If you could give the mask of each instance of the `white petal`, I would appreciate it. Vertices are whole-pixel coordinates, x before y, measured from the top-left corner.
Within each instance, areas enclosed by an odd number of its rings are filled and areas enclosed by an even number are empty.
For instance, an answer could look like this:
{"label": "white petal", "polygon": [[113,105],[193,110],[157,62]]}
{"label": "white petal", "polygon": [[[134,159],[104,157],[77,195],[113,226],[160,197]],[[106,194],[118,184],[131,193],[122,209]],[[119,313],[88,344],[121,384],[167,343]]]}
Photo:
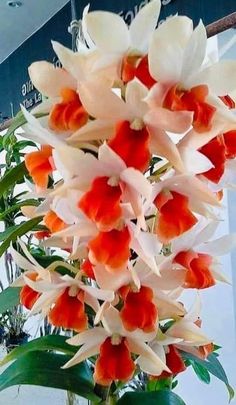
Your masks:
{"label": "white petal", "polygon": [[[55,300],[60,294],[59,290],[51,290],[53,291],[43,293],[37,300],[31,309],[29,315],[33,315],[41,311],[48,311],[53,303],[55,302]],[[61,293],[65,290],[63,288]]]}
{"label": "white petal", "polygon": [[150,126],[157,127],[164,130],[175,133],[183,133],[190,129],[193,119],[193,113],[185,111],[171,111],[167,109],[158,107],[148,112],[145,116],[145,123]]}
{"label": "white petal", "polygon": [[181,157],[176,145],[175,145],[165,131],[158,129],[153,126],[148,126],[149,131],[151,136],[151,147],[153,154],[155,154],[166,158],[178,171],[183,172],[185,171],[183,163],[181,159]]}
{"label": "white petal", "polygon": [[178,317],[184,315],[186,311],[185,312],[184,306],[180,303],[172,299],[166,294],[165,294],[159,290],[160,291],[155,291],[155,300],[158,310],[159,315],[159,319],[169,319]]}
{"label": "white petal", "polygon": [[35,272],[36,270],[35,265],[31,263],[18,252],[11,246],[11,253],[13,260],[19,267],[25,271],[27,270],[28,271]]}
{"label": "white petal", "polygon": [[80,346],[86,344],[91,346],[97,343],[97,341],[101,340],[102,342],[108,336],[104,328],[100,327],[94,327],[96,328],[89,329],[85,331],[83,331],[76,335],[66,340],[67,343],[74,346]]}
{"label": "white petal", "polygon": [[77,52],[76,53],[65,47],[63,45],[56,41],[52,41],[52,45],[54,50],[63,66],[64,69],[72,75],[72,76],[78,80],[84,80],[85,78],[85,70],[86,64],[85,57],[81,54]]}
{"label": "white petal", "polygon": [[151,195],[151,185],[149,182],[140,171],[133,168],[127,168],[121,173],[120,177],[122,181],[123,181],[134,189],[141,195],[145,197],[147,199],[149,199]]}
{"label": "white petal", "polygon": [[181,73],[184,47],[185,47],[192,33],[192,21],[187,17],[179,16],[175,16],[167,19],[163,24],[161,24],[155,32],[152,39],[149,52],[149,61],[150,73],[157,81],[175,83],[179,82]]}
{"label": "white petal", "polygon": [[143,118],[145,114],[146,114],[148,110],[148,106],[146,102],[143,100],[147,97],[148,93],[148,89],[140,82],[136,79],[133,80],[127,84],[126,93],[126,102],[130,107],[135,118]]}
{"label": "white petal", "polygon": [[166,365],[154,352],[148,345],[135,339],[128,338],[129,347],[131,351],[132,352],[141,356],[136,361],[142,370],[143,371],[149,374],[156,375],[160,375],[164,370],[166,371],[170,371],[168,367]]}
{"label": "white petal", "polygon": [[23,275],[22,275],[16,279],[13,283],[11,283],[10,287],[21,287],[25,286],[25,283]]}
{"label": "white petal", "polygon": [[217,239],[213,241],[207,242],[199,246],[199,252],[211,254],[215,256],[219,256],[224,255],[228,253],[236,247],[236,234],[229,234],[231,235],[226,235]]}
{"label": "white petal", "polygon": [[179,147],[178,149],[180,153],[183,162],[186,169],[188,173],[198,174],[203,173],[209,170],[214,167],[214,166],[210,160],[204,155],[198,151],[190,148],[188,147]]}
{"label": "white petal", "polygon": [[45,61],[34,62],[34,63],[30,65],[29,70],[29,74],[32,81],[35,87],[44,95],[48,97],[55,97],[60,96],[60,92],[63,87],[67,87],[72,89],[76,89],[77,84],[74,78],[67,72],[63,69],[59,68],[55,68],[54,65]]}
{"label": "white petal", "polygon": [[170,327],[166,333],[166,335],[183,339],[185,343],[197,345],[202,345],[206,344],[211,343],[212,340],[205,336],[201,329],[193,323],[184,320],[177,322],[174,325]]}
{"label": "white petal", "polygon": [[130,40],[129,33],[128,29],[123,19],[119,16],[113,13],[100,11],[89,12],[86,17],[85,15],[85,20],[88,32],[89,35],[95,44],[100,49],[105,52],[126,52],[130,44]]}
{"label": "white petal", "polygon": [[90,121],[85,125],[78,130],[73,133],[67,140],[69,142],[74,143],[86,141],[99,140],[109,139],[110,138],[114,135],[115,131],[115,122],[112,120],[105,120],[95,119],[97,120]]}
{"label": "white petal", "polygon": [[196,72],[198,72],[204,60],[206,52],[207,39],[206,30],[201,20],[200,20],[199,24],[194,30],[184,51],[182,69],[180,82],[187,84],[187,79]]}
{"label": "white petal", "polygon": [[100,288],[105,289],[110,289],[114,291],[118,290],[121,286],[128,284],[131,280],[131,276],[128,270],[126,268],[122,271],[117,272],[115,278],[113,273],[107,271],[104,266],[100,265],[96,266],[94,266],[94,272],[97,284],[98,284]]}
{"label": "white petal", "polygon": [[80,160],[84,157],[84,153],[81,150],[65,145],[61,146],[60,146],[53,150],[53,157],[55,165],[57,169],[60,173],[65,181],[70,179],[79,174],[79,164]]}
{"label": "white petal", "polygon": [[85,292],[84,298],[84,302],[93,309],[96,314],[99,311],[100,307],[99,303],[97,299],[91,295]]}
{"label": "white petal", "polygon": [[23,126],[24,130],[24,132],[25,133],[21,134],[30,139],[32,139],[39,143],[44,144],[50,145],[54,147],[61,145],[64,145],[64,142],[53,133],[46,129],[42,127],[39,121],[22,106],[21,105],[21,109],[28,123]]}
{"label": "white petal", "polygon": [[125,332],[123,326],[119,313],[119,311],[112,306],[110,306],[105,312],[102,321],[103,325],[106,330],[108,334],[113,335],[111,334],[117,333],[121,335],[121,336],[125,336]]}
{"label": "white petal", "polygon": [[70,360],[64,365],[60,368],[65,369],[71,367],[99,353],[99,351],[100,347],[103,342],[103,339],[99,336],[97,336],[97,343],[93,345],[90,345],[85,343],[79,350],[72,358],[71,360]]}
{"label": "white petal", "polygon": [[208,67],[201,72],[193,79],[194,85],[203,84],[207,84],[212,92],[219,96],[225,95],[231,92],[235,89],[236,85],[236,61],[229,61],[223,60],[218,63],[212,65],[212,66]]}
{"label": "white petal", "polygon": [[128,108],[124,101],[118,96],[108,87],[104,85],[97,81],[98,82],[82,83],[79,86],[79,93],[81,101],[84,107],[89,114],[94,117],[109,120],[128,120],[132,117],[131,113]]}
{"label": "white petal", "polygon": [[99,153],[98,155],[99,161],[103,164],[104,168],[107,172],[107,174],[110,177],[118,175],[123,171],[126,169],[126,165],[119,155],[117,155],[105,142],[99,149]]}
{"label": "white petal", "polygon": [[104,290],[85,285],[81,283],[80,286],[80,288],[92,296],[100,300],[104,301],[108,301],[110,302],[114,300],[114,292],[113,292],[110,290]]}
{"label": "white petal", "polygon": [[133,20],[131,24],[129,29],[130,33],[132,48],[140,51],[143,53],[147,53],[150,39],[156,27],[159,16],[161,5],[160,0],[153,0],[141,9]]}

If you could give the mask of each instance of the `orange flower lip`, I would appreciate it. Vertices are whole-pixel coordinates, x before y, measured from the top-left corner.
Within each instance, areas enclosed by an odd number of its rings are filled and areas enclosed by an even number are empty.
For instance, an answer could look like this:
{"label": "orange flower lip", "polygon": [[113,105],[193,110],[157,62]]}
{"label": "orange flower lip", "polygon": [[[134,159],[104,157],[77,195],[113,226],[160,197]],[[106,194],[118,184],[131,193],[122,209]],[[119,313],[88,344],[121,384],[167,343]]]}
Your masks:
{"label": "orange flower lip", "polygon": [[177,254],[174,260],[177,263],[182,265],[187,270],[185,279],[184,288],[192,288],[203,289],[208,288],[215,285],[215,280],[213,277],[209,268],[212,263],[212,257],[206,254],[198,253],[191,251],[185,251]]}
{"label": "orange flower lip", "polygon": [[128,228],[126,226],[121,230],[116,230],[114,229],[108,232],[100,232],[96,238],[90,241],[88,245],[89,249],[89,258],[91,263],[95,264],[100,263],[106,265],[112,272],[125,267],[129,258],[130,254],[130,250],[129,246],[131,238]]}
{"label": "orange flower lip", "polygon": [[40,188],[47,188],[49,175],[53,172],[54,168],[53,166],[52,153],[52,147],[48,145],[43,145],[40,151],[31,152],[25,155],[25,164],[27,169],[35,184]]}
{"label": "orange flower lip", "polygon": [[115,135],[108,143],[109,147],[115,151],[124,161],[128,167],[132,167],[143,172],[148,168],[149,162],[151,157],[149,147],[149,140],[150,136],[146,128],[139,130],[132,129],[129,121],[122,121],[116,125],[116,130]]}
{"label": "orange flower lip", "polygon": [[63,293],[56,301],[54,307],[50,311],[48,316],[51,324],[58,327],[62,327],[66,329],[71,329],[80,332],[87,328],[87,315],[85,314],[84,301],[84,292],[80,290],[76,296],[70,296],[68,287]]}
{"label": "orange flower lip", "polygon": [[112,381],[119,380],[125,382],[132,378],[135,370],[135,364],[132,359],[127,340],[124,337],[119,344],[112,344],[112,339],[108,337],[100,347],[100,354],[95,364],[94,380],[98,384],[106,386],[110,385]]}
{"label": "orange flower lip", "polygon": [[61,91],[62,102],[55,105],[52,110],[50,114],[49,120],[49,124],[50,128],[56,131],[61,132],[70,130],[71,131],[75,131],[77,130],[87,123],[88,119],[88,115],[81,103],[79,96],[73,89],[63,88]]}
{"label": "orange flower lip", "polygon": [[205,101],[209,91],[207,85],[201,85],[194,87],[189,90],[178,89],[178,85],[176,85],[171,88],[167,94],[162,107],[172,110],[171,111],[194,111],[193,124],[193,128],[198,132],[205,132],[210,130],[212,126],[212,120],[214,115],[216,111],[216,108]]}
{"label": "orange flower lip", "polygon": [[174,238],[180,235],[188,230],[193,227],[197,223],[197,219],[189,209],[188,204],[189,200],[188,197],[173,191],[166,192],[162,191],[163,192],[159,193],[154,201],[154,203],[157,207],[159,211],[159,218],[158,216],[156,231],[160,241],[166,244],[170,242]]}
{"label": "orange flower lip", "polygon": [[142,286],[138,292],[134,292],[131,290],[125,292],[124,305],[120,313],[121,318],[123,323],[125,327],[128,331],[133,331],[137,329],[137,328],[141,329],[145,332],[153,332],[156,328],[156,323],[158,319],[158,313],[157,308],[153,301],[153,292],[151,288]]}
{"label": "orange flower lip", "polygon": [[123,59],[122,70],[122,80],[126,83],[132,80],[136,77],[149,89],[156,83],[156,80],[151,77],[149,70],[148,59],[148,55],[141,57],[138,55],[128,55]]}
{"label": "orange flower lip", "polygon": [[44,216],[44,220],[43,218],[45,224],[52,234],[53,233],[58,232],[64,229],[65,229],[66,225],[57,215],[54,211],[50,211]]}
{"label": "orange flower lip", "polygon": [[[26,285],[21,289],[20,294],[20,301],[23,306],[29,310],[31,310],[33,306],[41,294],[35,291],[30,287],[27,285]],[[31,272],[33,273],[28,273],[27,276],[30,280],[35,281],[37,281],[36,280],[38,276],[37,272]]]}
{"label": "orange flower lip", "polygon": [[90,219],[96,223],[100,230],[104,231],[108,231],[116,227],[119,223],[122,217],[122,210],[120,205],[120,201],[122,192],[119,185],[115,186],[110,186],[108,177],[97,177],[93,182],[91,188],[80,200],[78,206]]}

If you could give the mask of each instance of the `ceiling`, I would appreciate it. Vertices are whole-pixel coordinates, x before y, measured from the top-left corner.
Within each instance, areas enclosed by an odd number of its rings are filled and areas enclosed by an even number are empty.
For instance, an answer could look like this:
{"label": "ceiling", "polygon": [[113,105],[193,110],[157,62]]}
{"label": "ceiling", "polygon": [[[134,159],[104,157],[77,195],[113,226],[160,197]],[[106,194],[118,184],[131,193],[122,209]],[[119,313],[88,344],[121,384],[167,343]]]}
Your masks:
{"label": "ceiling", "polygon": [[21,0],[22,6],[18,8],[13,8],[7,5],[8,0],[0,0],[0,63],[5,59],[25,41],[29,37],[36,31],[69,1],[67,0]]}

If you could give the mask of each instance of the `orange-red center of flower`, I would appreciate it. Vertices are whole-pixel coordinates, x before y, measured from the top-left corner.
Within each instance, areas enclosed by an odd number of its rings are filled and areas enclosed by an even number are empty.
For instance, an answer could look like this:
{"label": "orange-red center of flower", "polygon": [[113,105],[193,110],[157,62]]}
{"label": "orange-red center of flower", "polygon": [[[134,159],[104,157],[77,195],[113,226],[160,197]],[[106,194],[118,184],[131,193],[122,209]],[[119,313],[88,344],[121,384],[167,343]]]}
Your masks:
{"label": "orange-red center of flower", "polygon": [[87,123],[89,117],[87,113],[82,105],[78,94],[75,90],[68,88],[63,88],[61,91],[62,102],[59,103],[54,106],[50,114],[49,121],[49,125],[52,130],[60,132],[67,131],[75,131],[77,130]]}
{"label": "orange-red center of flower", "polygon": [[169,345],[168,347],[168,351],[166,354],[166,363],[167,367],[171,370],[171,373],[167,372],[168,371],[163,371],[161,375],[157,377],[152,377],[155,379],[161,379],[170,377],[172,375],[176,375],[186,370],[186,367],[178,350],[174,345]]}
{"label": "orange-red center of flower", "polygon": [[124,57],[122,65],[122,71],[121,76],[122,80],[126,83],[133,80],[135,77],[139,79],[141,83],[143,83],[146,87],[150,89],[156,82],[154,78],[151,75],[149,69],[148,58],[148,54],[143,57],[142,57],[135,55],[129,55],[125,57]]}
{"label": "orange-red center of flower", "polygon": [[109,184],[109,177],[97,177],[93,182],[91,188],[80,200],[78,206],[91,220],[95,222],[100,230],[105,231],[110,230],[117,227],[122,216],[122,210],[120,205],[120,201],[122,192],[120,186],[118,185],[113,186]]}
{"label": "orange-red center of flower", "polygon": [[158,317],[158,313],[157,308],[153,300],[154,297],[152,289],[148,287],[142,286],[139,291],[132,291],[132,289],[126,290],[124,295],[124,290],[120,289],[120,294],[124,300],[124,305],[120,313],[121,318],[123,323],[125,327],[128,331],[133,331],[137,329],[137,328],[141,329],[145,332],[153,332],[156,328],[156,324]]}
{"label": "orange-red center of flower", "polygon": [[116,345],[112,344],[112,339],[108,337],[105,341],[100,348],[100,354],[95,364],[94,381],[98,384],[105,386],[110,385],[113,381],[118,380],[125,382],[131,379],[134,373],[135,369],[135,364],[132,359],[127,340],[125,338],[121,338],[121,342]]}
{"label": "orange-red center of flower", "polygon": [[215,280],[209,268],[212,263],[212,257],[209,255],[201,253],[197,253],[191,250],[192,251],[185,251],[178,253],[173,261],[183,266],[187,270],[185,278],[184,288],[192,288],[203,289],[208,288],[215,285]]}
{"label": "orange-red center of flower", "polygon": [[130,121],[122,121],[117,124],[116,129],[115,136],[108,143],[111,149],[113,149],[124,161],[128,167],[133,167],[143,172],[148,168],[149,162],[151,157],[149,147],[149,140],[150,136],[145,126],[141,130],[132,129]]}
{"label": "orange-red center of flower", "polygon": [[48,145],[42,145],[41,150],[29,153],[25,155],[25,164],[27,169],[35,184],[40,188],[47,188],[49,175],[53,172],[54,168],[52,157],[52,147]]}
{"label": "orange-red center of flower", "polygon": [[88,245],[89,249],[89,258],[92,264],[100,263],[106,265],[110,271],[115,271],[120,269],[125,266],[129,258],[130,254],[130,250],[129,246],[131,238],[128,228],[126,226],[121,230],[116,230],[114,229],[108,232],[100,232],[94,239],[90,241]]}
{"label": "orange-red center of flower", "polygon": [[53,233],[58,232],[64,229],[65,229],[66,225],[63,220],[60,219],[54,211],[49,211],[44,217],[43,219],[45,224],[52,234]]}
{"label": "orange-red center of flower", "polygon": [[87,316],[85,312],[84,301],[84,293],[81,289],[76,296],[70,296],[68,287],[63,293],[56,301],[54,307],[50,311],[48,317],[51,324],[58,327],[62,327],[66,329],[71,329],[80,332],[86,329],[88,321]]}
{"label": "orange-red center of flower", "polygon": [[194,87],[189,90],[185,90],[178,88],[178,85],[176,85],[171,88],[167,94],[162,107],[172,110],[170,111],[191,111],[194,113],[193,122],[193,128],[198,132],[205,132],[210,130],[212,126],[212,120],[216,110],[216,108],[205,101],[209,92],[207,85],[201,85]]}
{"label": "orange-red center of flower", "polygon": [[[31,310],[31,309],[39,297],[40,297],[41,293],[35,291],[30,287],[27,285],[26,285],[21,289],[20,294],[20,302],[23,306],[29,310]],[[37,281],[36,280],[38,276],[37,272],[31,272],[33,273],[28,273],[27,276],[30,280],[35,281]]]}
{"label": "orange-red center of flower", "polygon": [[189,209],[188,206],[189,201],[188,197],[173,191],[169,192],[162,191],[162,192],[158,194],[154,202],[159,211],[156,229],[157,234],[161,242],[167,244],[174,238],[180,235],[188,230],[193,227],[197,223],[197,219]]}

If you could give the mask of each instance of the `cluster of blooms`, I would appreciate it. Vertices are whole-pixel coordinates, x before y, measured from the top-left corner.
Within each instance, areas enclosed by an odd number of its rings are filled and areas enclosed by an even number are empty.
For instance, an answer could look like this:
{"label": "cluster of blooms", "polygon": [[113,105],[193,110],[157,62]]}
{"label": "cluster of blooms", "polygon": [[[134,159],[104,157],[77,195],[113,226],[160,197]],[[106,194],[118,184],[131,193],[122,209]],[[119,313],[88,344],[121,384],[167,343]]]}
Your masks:
{"label": "cluster of blooms", "polygon": [[[84,42],[79,43],[79,52],[74,52],[53,41],[53,47],[62,65],[60,69],[45,61],[33,63],[29,69],[31,79],[35,87],[48,98],[36,110],[49,114],[39,120],[23,109],[27,121],[23,135],[41,144],[41,149],[25,155],[25,163],[36,187],[30,194],[44,200],[34,211],[26,210],[28,215],[44,215],[43,222],[49,230],[38,233],[45,246],[54,246],[68,252],[67,262],[55,262],[45,269],[40,266],[30,254],[23,242],[19,241],[22,254],[12,248],[12,256],[24,272],[14,285],[22,286],[20,302],[34,314],[41,312],[51,324],[78,332],[67,342],[80,346],[78,353],[63,367],[69,367],[98,354],[94,370],[94,380],[99,384],[108,385],[115,380],[127,381],[132,378],[137,367],[154,378],[162,378],[176,374],[186,369],[180,351],[190,352],[204,359],[213,349],[212,341],[202,331],[199,316],[199,298],[188,313],[180,298],[184,289],[204,289],[226,279],[219,269],[219,263],[216,257],[226,253],[235,242],[235,237],[227,236],[212,240],[218,224],[223,187],[231,186],[236,154],[236,118],[232,111],[235,102],[227,95],[236,85],[236,62],[227,61],[211,64],[206,54],[207,36],[202,22],[194,29],[190,18],[174,15],[156,29],[161,0],[153,0],[138,13],[128,28],[120,16],[102,11],[89,12],[85,9],[82,22]],[[62,265],[68,272],[63,275],[56,269]],[[48,187],[50,177],[54,177],[54,186]]]}

